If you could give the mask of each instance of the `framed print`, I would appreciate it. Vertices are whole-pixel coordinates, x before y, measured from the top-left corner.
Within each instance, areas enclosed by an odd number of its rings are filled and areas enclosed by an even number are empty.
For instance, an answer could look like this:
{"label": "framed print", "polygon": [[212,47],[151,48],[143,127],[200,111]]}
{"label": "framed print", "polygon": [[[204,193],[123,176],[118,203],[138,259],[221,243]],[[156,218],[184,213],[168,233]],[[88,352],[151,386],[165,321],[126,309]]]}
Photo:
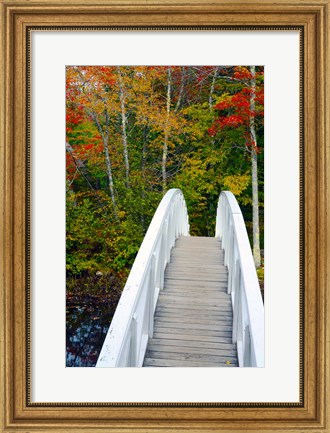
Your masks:
{"label": "framed print", "polygon": [[[22,2],[2,1],[1,136],[2,259],[1,346],[1,431],[185,431],[329,431],[329,353],[327,292],[329,288],[328,240],[329,170],[329,45],[329,1],[257,2],[214,1],[160,2],[56,1]],[[235,193],[251,235],[253,257],[247,236],[235,241],[242,215],[232,193],[220,193],[225,190]],[[255,196],[259,197],[260,233],[256,234]],[[250,288],[264,281],[263,298]],[[172,259],[174,240],[180,236],[182,252],[177,245]],[[254,162],[258,161],[259,177],[253,177]],[[255,239],[261,238],[261,252],[258,256]],[[123,336],[114,351],[116,334]],[[171,292],[163,291],[164,280]],[[245,270],[248,260],[252,275]],[[107,315],[101,318],[103,303]],[[223,313],[218,324],[218,309]],[[224,291],[213,293],[215,286]]]}

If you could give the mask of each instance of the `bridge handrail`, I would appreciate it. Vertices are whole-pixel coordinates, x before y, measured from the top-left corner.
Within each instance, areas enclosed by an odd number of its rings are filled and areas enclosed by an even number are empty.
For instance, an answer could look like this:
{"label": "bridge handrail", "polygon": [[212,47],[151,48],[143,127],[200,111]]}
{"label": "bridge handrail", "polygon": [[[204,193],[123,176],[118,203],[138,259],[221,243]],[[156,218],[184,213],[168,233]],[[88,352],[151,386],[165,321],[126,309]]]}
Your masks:
{"label": "bridge handrail", "polygon": [[252,253],[242,213],[234,195],[230,191],[225,191],[220,194],[218,203],[216,223],[216,237],[220,237],[225,254],[225,264],[228,268],[228,291],[231,295],[233,308],[233,343],[237,343],[238,358],[240,367],[264,367],[264,308]]}
{"label": "bridge handrail", "polygon": [[148,229],[132,267],[104,342],[97,362],[96,367],[138,367],[142,366],[149,337],[153,336],[153,324],[154,314],[159,292],[164,287],[164,270],[170,259],[170,252],[178,235],[189,235],[189,228],[186,204],[181,189],[171,189],[165,194],[156,211]]}

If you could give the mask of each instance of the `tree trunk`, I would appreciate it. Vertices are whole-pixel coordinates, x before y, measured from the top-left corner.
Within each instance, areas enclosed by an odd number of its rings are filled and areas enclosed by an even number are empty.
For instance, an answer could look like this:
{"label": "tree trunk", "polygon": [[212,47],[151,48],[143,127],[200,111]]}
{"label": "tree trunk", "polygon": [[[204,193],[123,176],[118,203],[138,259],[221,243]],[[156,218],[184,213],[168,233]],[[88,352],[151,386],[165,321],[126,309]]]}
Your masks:
{"label": "tree trunk", "polygon": [[175,107],[174,112],[177,113],[181,105],[185,83],[186,71],[186,69],[184,65],[181,69],[181,81],[179,93],[178,99]]}
{"label": "tree trunk", "polygon": [[168,67],[167,96],[167,101],[166,118],[164,136],[163,152],[162,159],[162,183],[163,195],[165,195],[167,188],[167,174],[166,167],[168,150],[169,128],[169,121],[171,101],[171,69],[172,68]]}
{"label": "tree trunk", "polygon": [[117,209],[114,191],[114,187],[112,171],[111,161],[109,153],[108,143],[104,140],[103,141],[106,164],[108,177],[110,194],[114,209],[114,212],[117,219]]}
{"label": "tree trunk", "polygon": [[120,67],[117,68],[119,83],[119,91],[121,110],[121,125],[123,149],[125,165],[126,177],[126,187],[129,187],[129,158],[128,154],[127,135],[127,128],[126,103],[125,92],[124,85],[120,69]]}
{"label": "tree trunk", "polygon": [[250,117],[250,132],[252,144],[251,148],[252,150],[251,156],[252,168],[252,199],[253,221],[253,252],[254,260],[256,268],[260,267],[261,262],[260,249],[260,240],[259,217],[258,183],[257,149],[257,142],[255,128],[255,99],[256,89],[255,70],[255,66],[251,66],[250,71],[252,76],[251,81],[251,87],[250,108],[251,112]]}
{"label": "tree trunk", "polygon": [[[147,127],[145,124],[143,132],[143,139],[142,158],[141,167],[142,175],[142,179],[146,180],[146,167],[147,147]],[[141,219],[141,223],[143,231],[144,233],[145,231],[145,222],[144,207],[144,203],[142,206]],[[142,202],[143,204],[146,196],[146,194],[145,183],[142,184],[142,189],[141,194]]]}
{"label": "tree trunk", "polygon": [[111,199],[113,206],[115,218],[118,219],[117,208],[114,190],[114,185],[112,171],[112,167],[111,160],[109,152],[109,117],[107,111],[105,111],[105,120],[106,118],[105,133],[103,130],[95,113],[93,114],[93,118],[100,134],[102,138],[105,157],[106,166],[109,184],[109,190]]}
{"label": "tree trunk", "polygon": [[91,190],[95,191],[95,189],[92,184],[89,176],[87,171],[85,162],[80,159],[75,153],[71,145],[67,142],[66,143],[66,150],[71,156],[73,160],[76,167],[76,169],[83,177],[86,181]]}
{"label": "tree trunk", "polygon": [[218,71],[218,67],[215,67],[214,73],[211,86],[209,97],[209,111],[212,112],[213,110],[213,96],[215,85],[217,75]]}

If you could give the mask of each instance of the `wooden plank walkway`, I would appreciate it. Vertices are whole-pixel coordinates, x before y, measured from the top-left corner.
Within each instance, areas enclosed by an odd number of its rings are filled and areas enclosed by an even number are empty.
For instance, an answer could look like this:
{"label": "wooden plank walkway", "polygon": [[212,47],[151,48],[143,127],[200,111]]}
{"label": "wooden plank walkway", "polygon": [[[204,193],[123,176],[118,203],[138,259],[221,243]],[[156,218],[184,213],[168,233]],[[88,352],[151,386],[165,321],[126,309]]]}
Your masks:
{"label": "wooden plank walkway", "polygon": [[149,367],[238,367],[236,345],[232,344],[232,312],[231,299],[227,292],[227,270],[224,264],[224,256],[220,240],[216,238],[186,236],[178,239],[171,253],[171,260],[165,271],[165,281],[164,288],[160,293],[155,313],[153,338],[149,340],[143,366]]}

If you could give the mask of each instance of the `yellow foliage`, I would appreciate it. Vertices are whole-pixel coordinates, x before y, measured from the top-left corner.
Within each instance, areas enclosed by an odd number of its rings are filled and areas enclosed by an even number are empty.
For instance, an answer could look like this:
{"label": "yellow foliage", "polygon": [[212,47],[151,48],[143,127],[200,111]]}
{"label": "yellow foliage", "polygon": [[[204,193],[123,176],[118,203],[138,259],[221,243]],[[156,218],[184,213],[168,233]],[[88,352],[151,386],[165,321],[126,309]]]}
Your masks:
{"label": "yellow foliage", "polygon": [[232,192],[235,196],[239,196],[242,192],[246,190],[250,183],[251,179],[250,175],[248,174],[239,175],[241,174],[237,175],[229,175],[224,177],[223,179],[223,183],[225,187],[225,188]]}
{"label": "yellow foliage", "polygon": [[225,92],[223,93],[219,96],[216,98],[214,106],[215,105],[216,105],[227,100],[228,100],[229,96],[230,98],[231,96],[229,93]]}

